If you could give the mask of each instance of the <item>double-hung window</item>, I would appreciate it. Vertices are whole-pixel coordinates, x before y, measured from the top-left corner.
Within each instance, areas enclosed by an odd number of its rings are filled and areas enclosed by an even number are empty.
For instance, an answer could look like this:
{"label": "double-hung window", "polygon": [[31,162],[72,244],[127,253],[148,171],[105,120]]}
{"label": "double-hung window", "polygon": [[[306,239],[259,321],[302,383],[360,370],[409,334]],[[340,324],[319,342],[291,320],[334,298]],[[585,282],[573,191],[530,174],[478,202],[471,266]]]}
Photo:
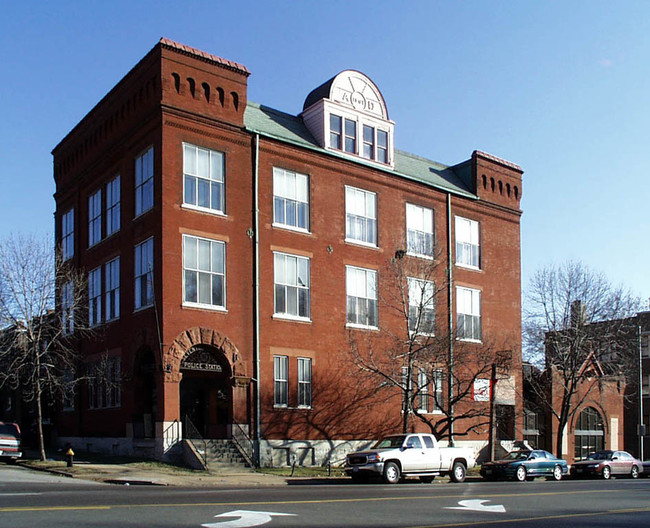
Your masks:
{"label": "double-hung window", "polygon": [[342,117],[334,114],[330,114],[330,148],[338,150],[342,150]]}
{"label": "double-hung window", "polygon": [[61,220],[61,254],[64,261],[70,258],[74,255],[74,209],[72,208],[62,215]]}
{"label": "double-hung window", "polygon": [[72,280],[62,285],[60,294],[61,296],[61,313],[62,333],[65,335],[71,334],[74,330],[74,284]]}
{"label": "double-hung window", "polygon": [[311,407],[312,403],[312,360],[309,358],[298,358],[298,407]]}
{"label": "double-hung window", "polygon": [[308,258],[275,252],[274,257],[275,310],[276,315],[307,319],[310,317],[310,262]]}
{"label": "double-hung window", "polygon": [[225,213],[224,204],[225,200],[224,191],[224,153],[188,144],[183,144],[184,199],[184,204],[219,213]]}
{"label": "double-hung window", "polygon": [[145,241],[135,246],[135,282],[134,286],[135,302],[135,310],[153,305],[154,300],[153,281],[153,238],[150,238]]}
{"label": "double-hung window", "polygon": [[274,405],[280,407],[288,407],[288,377],[289,373],[288,362],[288,356],[274,356]]}
{"label": "double-hung window", "polygon": [[154,191],[154,152],[153,147],[151,147],[135,159],[135,216],[139,216],[153,207]]}
{"label": "double-hung window", "polygon": [[88,405],[90,409],[116,408],[121,406],[121,357],[114,356],[106,358],[100,362],[91,363],[87,367],[89,371],[88,390]]}
{"label": "double-hung window", "polygon": [[377,217],[376,194],[372,192],[346,186],[346,240],[373,246],[377,246]]}
{"label": "double-hung window", "polygon": [[433,335],[435,332],[435,287],[434,282],[408,277],[408,290],[409,312],[408,326],[410,332],[423,335]]}
{"label": "double-hung window", "polygon": [[406,208],[407,240],[407,252],[412,255],[428,257],[433,257],[434,251],[433,211],[434,210],[408,203],[407,203]]}
{"label": "double-hung window", "polygon": [[184,303],[200,305],[200,306],[225,308],[225,242],[212,240],[187,235],[183,235],[183,266],[184,284],[183,297]]}
{"label": "double-hung window", "polygon": [[309,230],[309,180],[307,175],[274,167],[273,172],[274,206],[274,223],[281,226],[307,231]]}
{"label": "double-hung window", "polygon": [[387,164],[389,160],[388,157],[388,132],[383,130],[377,130],[377,161]]}
{"label": "double-hung window", "polygon": [[456,250],[456,264],[465,267],[479,269],[480,263],[479,222],[457,216],[456,215],[455,222]]}
{"label": "double-hung window", "polygon": [[443,385],[443,372],[440,370],[429,371],[422,369],[418,371],[418,379],[419,401],[418,410],[422,413],[430,413],[441,409],[443,393],[442,391]]}
{"label": "double-hung window", "polygon": [[347,323],[355,326],[370,327],[374,328],[378,327],[377,277],[377,272],[373,270],[347,266],[346,271]]}
{"label": "double-hung window", "polygon": [[456,287],[457,324],[457,334],[458,338],[463,340],[480,341],[482,336],[481,329],[481,293],[479,290],[462,287]]}
{"label": "double-hung window", "polygon": [[101,274],[102,269],[101,266],[90,271],[88,277],[88,289],[89,311],[89,323],[91,327],[99,324],[102,322],[102,308],[101,295],[102,291]]}
{"label": "double-hung window", "polygon": [[375,127],[363,124],[363,145],[362,156],[367,159],[375,159]]}
{"label": "double-hung window", "polygon": [[102,237],[102,194],[100,189],[90,196],[88,200],[88,246],[91,247],[100,241]]}
{"label": "double-hung window", "polygon": [[105,264],[104,272],[105,274],[105,315],[106,321],[111,321],[120,317],[120,258],[118,257]]}
{"label": "double-hung window", "polygon": [[431,405],[429,391],[429,381],[426,370],[418,370],[418,392],[419,400],[418,411],[422,413],[429,413],[431,410]]}
{"label": "double-hung window", "polygon": [[120,181],[120,177],[118,174],[114,179],[109,182],[106,187],[106,235],[107,237],[116,232],[120,229],[121,198]]}
{"label": "double-hung window", "polygon": [[388,132],[369,125],[363,124],[363,146],[361,154],[364,158],[378,161],[382,163],[388,163]]}
{"label": "double-hung window", "polygon": [[344,127],[344,148],[345,152],[355,154],[357,153],[357,138],[356,121],[346,118],[344,120],[345,129]]}

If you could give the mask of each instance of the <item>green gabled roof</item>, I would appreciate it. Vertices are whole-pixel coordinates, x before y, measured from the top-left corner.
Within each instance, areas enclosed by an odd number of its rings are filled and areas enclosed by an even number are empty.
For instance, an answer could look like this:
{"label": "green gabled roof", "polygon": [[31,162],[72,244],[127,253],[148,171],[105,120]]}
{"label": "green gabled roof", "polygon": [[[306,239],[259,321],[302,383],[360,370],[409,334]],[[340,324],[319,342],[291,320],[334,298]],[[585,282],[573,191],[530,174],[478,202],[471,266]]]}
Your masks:
{"label": "green gabled roof", "polygon": [[313,137],[304,124],[301,118],[256,103],[248,102],[244,119],[246,128],[251,132],[267,137],[320,152],[325,155],[335,157],[363,165],[404,178],[419,182],[425,185],[469,198],[478,198],[471,190],[471,165],[468,161],[452,167],[448,166],[402,151],[395,149],[394,154],[395,168],[383,167],[367,162],[362,159],[352,159],[347,156],[322,148]]}

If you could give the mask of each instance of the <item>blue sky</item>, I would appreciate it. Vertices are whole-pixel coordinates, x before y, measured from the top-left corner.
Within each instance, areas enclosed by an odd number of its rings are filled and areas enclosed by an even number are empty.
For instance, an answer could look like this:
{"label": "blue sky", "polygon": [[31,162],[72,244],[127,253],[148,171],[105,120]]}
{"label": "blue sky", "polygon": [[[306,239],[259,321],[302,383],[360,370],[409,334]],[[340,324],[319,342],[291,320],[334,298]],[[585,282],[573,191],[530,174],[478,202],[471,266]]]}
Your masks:
{"label": "blue sky", "polygon": [[476,148],[517,163],[524,169],[522,236],[523,287],[536,268],[577,258],[644,298],[650,298],[650,155],[650,1],[381,1],[164,1],[101,1],[14,2],[0,0],[0,153],[3,186],[0,195],[0,237],[12,231],[51,233],[54,208],[51,149],[163,36],[246,65],[252,73],[249,82],[249,99],[290,113],[298,114],[309,91],[343,69],[358,69],[370,77],[382,91],[396,128],[396,147],[449,165],[461,162]]}

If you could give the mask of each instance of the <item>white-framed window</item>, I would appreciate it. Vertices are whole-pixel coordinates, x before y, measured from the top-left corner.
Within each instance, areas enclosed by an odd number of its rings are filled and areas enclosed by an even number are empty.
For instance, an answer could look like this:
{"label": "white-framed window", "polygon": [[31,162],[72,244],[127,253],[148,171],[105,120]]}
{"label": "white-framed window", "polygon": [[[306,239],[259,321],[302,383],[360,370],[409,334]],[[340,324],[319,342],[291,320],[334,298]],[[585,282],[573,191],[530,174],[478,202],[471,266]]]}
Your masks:
{"label": "white-framed window", "polygon": [[277,407],[288,407],[288,381],[289,377],[288,356],[274,356],[274,405]]}
{"label": "white-framed window", "polygon": [[434,254],[434,223],[433,210],[429,208],[407,203],[406,208],[407,244],[407,252],[412,255],[428,257],[431,258]]}
{"label": "white-framed window", "polygon": [[209,307],[216,307],[225,308],[226,304],[225,257],[225,242],[217,241],[183,234],[183,302],[187,304]]}
{"label": "white-framed window", "polygon": [[351,266],[346,266],[346,283],[347,323],[351,325],[374,328],[378,328],[377,276],[377,271]]}
{"label": "white-framed window", "polygon": [[312,360],[309,358],[298,358],[298,407],[312,407]]}
{"label": "white-framed window", "polygon": [[91,363],[88,366],[89,373],[88,388],[88,403],[89,409],[97,409],[116,408],[121,406],[121,358],[118,356],[110,356],[99,362]]}
{"label": "white-framed window", "polygon": [[90,271],[88,275],[88,290],[89,310],[88,314],[89,318],[89,325],[94,326],[100,324],[102,321],[102,304],[101,300],[102,288],[101,273],[102,269],[101,266]]}
{"label": "white-framed window", "polygon": [[409,331],[423,335],[433,335],[435,332],[435,284],[431,281],[408,277],[408,284],[409,317],[408,324]]}
{"label": "white-framed window", "polygon": [[373,246],[377,246],[377,218],[376,195],[374,192],[367,191],[360,189],[346,186],[346,240]]}
{"label": "white-framed window", "polygon": [[152,146],[135,159],[135,215],[136,217],[151,209],[154,201],[154,151]]}
{"label": "white-framed window", "polygon": [[65,335],[70,335],[74,330],[74,285],[73,281],[69,281],[61,286],[61,310],[62,332]]}
{"label": "white-framed window", "polygon": [[102,237],[102,194],[100,189],[91,195],[88,200],[88,246],[91,247],[100,241]]}
{"label": "white-framed window", "polygon": [[220,213],[225,213],[225,186],[224,182],[225,166],[225,155],[221,152],[184,143],[183,148],[184,196],[184,204]]}
{"label": "white-framed window", "polygon": [[389,135],[387,131],[378,129],[377,132],[377,146],[376,157],[377,161],[387,164],[389,163],[389,158],[388,153],[389,149],[388,142],[388,135]]}
{"label": "white-framed window", "polygon": [[388,163],[388,132],[371,125],[364,124],[362,125],[363,133],[363,146],[361,154],[364,158],[378,161],[385,164]]}
{"label": "white-framed window", "polygon": [[135,246],[135,281],[134,285],[135,301],[135,310],[153,305],[154,300],[153,281],[153,237]]}
{"label": "white-framed window", "polygon": [[120,258],[118,257],[105,264],[105,316],[106,322],[120,318]]}
{"label": "white-framed window", "polygon": [[443,383],[443,372],[439,370],[428,371],[421,368],[418,372],[418,386],[419,390],[418,407],[418,411],[422,413],[431,413],[441,409],[443,393],[442,391]]}
{"label": "white-framed window", "polygon": [[356,121],[348,118],[344,118],[344,151],[348,153],[357,154],[357,125]]}
{"label": "white-framed window", "polygon": [[342,126],[343,120],[341,116],[333,114],[330,114],[330,140],[329,144],[332,149],[341,150],[343,145],[342,138]]}
{"label": "white-framed window", "polygon": [[118,175],[106,185],[106,235],[107,237],[120,230],[121,225],[121,202],[120,175]]}
{"label": "white-framed window", "polygon": [[309,178],[307,175],[275,167],[273,167],[273,174],[274,206],[274,224],[305,231],[309,231]]}
{"label": "white-framed window", "polygon": [[71,208],[61,216],[61,251],[63,261],[70,259],[74,254],[74,208]]}
{"label": "white-framed window", "polygon": [[276,252],[274,256],[275,314],[294,318],[309,319],[310,315],[310,262],[308,258]]}
{"label": "white-framed window", "polygon": [[476,269],[480,269],[480,252],[479,229],[479,223],[476,221],[457,216],[456,215],[455,220],[456,254],[456,264],[465,267]]}
{"label": "white-framed window", "polygon": [[481,294],[480,290],[473,289],[462,287],[456,287],[457,326],[457,334],[458,338],[463,340],[480,341],[482,337],[481,326]]}

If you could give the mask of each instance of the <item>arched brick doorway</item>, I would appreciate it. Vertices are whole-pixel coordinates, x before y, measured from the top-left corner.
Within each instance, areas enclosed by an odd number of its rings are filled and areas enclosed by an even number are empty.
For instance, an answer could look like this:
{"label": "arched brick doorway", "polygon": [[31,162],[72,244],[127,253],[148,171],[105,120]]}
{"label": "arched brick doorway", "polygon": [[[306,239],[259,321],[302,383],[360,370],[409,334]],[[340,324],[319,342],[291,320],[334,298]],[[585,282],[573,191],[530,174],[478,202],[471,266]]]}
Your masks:
{"label": "arched brick doorway", "polygon": [[177,411],[170,409],[169,418],[185,422],[187,418],[192,421],[199,434],[205,438],[223,438],[232,436],[232,428],[234,423],[248,431],[251,404],[249,391],[250,381],[246,366],[234,344],[225,336],[214,330],[202,327],[194,327],[183,332],[173,341],[168,350],[165,362],[165,384],[176,385],[177,395]]}
{"label": "arched brick doorway", "polygon": [[221,352],[211,345],[196,345],[190,348],[180,364],[180,369],[182,376],[180,384],[180,411],[181,419],[184,425],[184,436],[192,436],[191,426],[204,438],[226,438],[229,434],[229,426],[232,422],[232,375],[230,366]]}

